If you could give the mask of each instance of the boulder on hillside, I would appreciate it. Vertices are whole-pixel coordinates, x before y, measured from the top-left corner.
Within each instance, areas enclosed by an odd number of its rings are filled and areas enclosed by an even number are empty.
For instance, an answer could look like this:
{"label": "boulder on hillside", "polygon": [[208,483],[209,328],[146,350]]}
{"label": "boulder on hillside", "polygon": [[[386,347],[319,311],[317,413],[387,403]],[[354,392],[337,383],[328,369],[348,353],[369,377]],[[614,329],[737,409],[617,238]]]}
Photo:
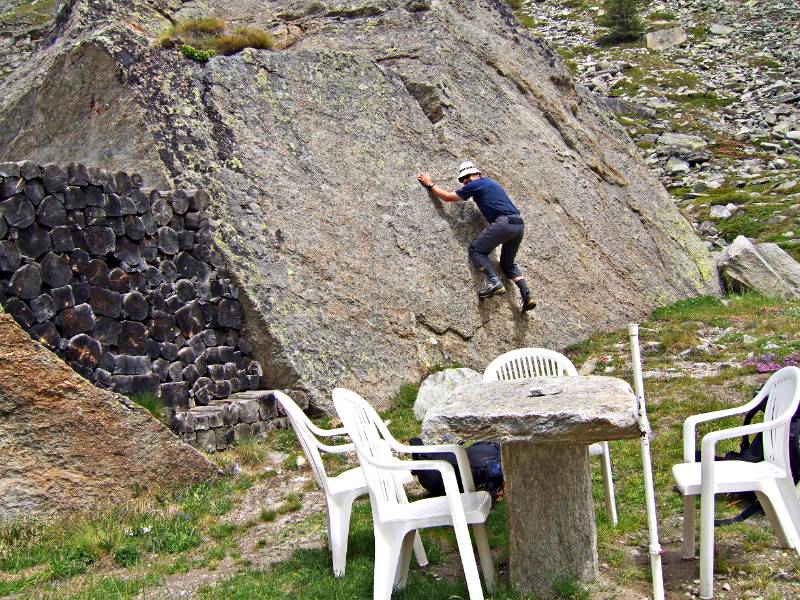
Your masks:
{"label": "boulder on hillside", "polygon": [[473,369],[465,368],[451,368],[434,373],[425,379],[420,386],[414,406],[414,415],[421,422],[430,408],[437,405],[445,400],[454,392],[467,384],[482,381],[482,375]]}
{"label": "boulder on hillside", "polygon": [[645,44],[648,49],[657,50],[661,50],[682,44],[688,39],[687,33],[683,27],[673,27],[652,32],[645,34]]}
{"label": "boulder on hillside", "polygon": [[[499,353],[520,346],[561,347],[644,316],[654,307],[689,296],[720,292],[711,257],[620,126],[574,80],[556,52],[518,23],[504,3],[455,0],[424,2],[353,0],[345,9],[280,0],[261,3],[211,0],[204,6],[229,22],[294,33],[274,51],[249,49],[199,65],[156,43],[160,33],[190,10],[186,4],[76,0],[67,4],[54,39],[23,66],[0,81],[0,160],[82,161],[112,170],[129,169],[144,174],[146,186],[169,186],[170,179],[211,192],[216,248],[240,287],[244,323],[269,386],[306,394],[316,408],[331,410],[330,391],[337,386],[350,387],[383,406],[402,383],[418,379],[430,364],[459,363],[480,369]],[[479,275],[468,265],[467,248],[484,223],[473,202],[444,204],[430,195],[415,179],[416,172],[428,170],[441,187],[455,189],[457,165],[467,157],[504,186],[526,219],[526,234],[517,259],[540,302],[536,312],[521,315],[513,283],[507,295],[480,302],[476,294]]]}
{"label": "boulder on hillside", "polygon": [[800,298],[800,264],[778,246],[771,243],[754,244],[744,236],[739,236],[719,254],[716,259],[720,274],[726,287],[732,291],[738,292],[752,290],[768,296],[790,299]]}
{"label": "boulder on hillside", "polygon": [[33,340],[6,314],[0,314],[0,454],[3,463],[0,472],[0,522],[23,518],[48,516],[70,511],[81,511],[119,504],[144,490],[170,489],[207,480],[218,475],[218,469],[197,451],[184,443],[146,411],[123,396],[99,389],[78,375],[54,354]]}

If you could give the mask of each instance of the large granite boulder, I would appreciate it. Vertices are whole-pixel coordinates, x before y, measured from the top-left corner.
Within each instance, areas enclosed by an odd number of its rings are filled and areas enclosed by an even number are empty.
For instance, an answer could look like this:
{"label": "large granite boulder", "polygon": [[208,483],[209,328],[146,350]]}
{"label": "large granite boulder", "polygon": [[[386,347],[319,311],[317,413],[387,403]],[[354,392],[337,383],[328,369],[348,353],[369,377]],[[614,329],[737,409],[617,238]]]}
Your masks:
{"label": "large granite boulder", "polygon": [[217,475],[217,468],[193,448],[185,444],[146,411],[123,396],[100,390],[74,372],[54,354],[33,340],[6,314],[0,314],[0,451],[3,460],[0,469],[0,521],[44,516],[117,504],[144,490],[157,491],[204,481]]}
{"label": "large granite boulder", "polygon": [[716,259],[720,274],[727,288],[735,292],[752,290],[768,296],[790,299],[800,298],[800,264],[777,245],[772,243],[753,244],[746,236],[738,236],[731,244],[718,254]]}
{"label": "large granite boulder", "polygon": [[482,375],[473,369],[465,368],[450,368],[432,374],[425,379],[420,386],[413,408],[415,416],[421,422],[430,408],[437,405],[446,400],[448,396],[467,384],[482,381]]}
{"label": "large granite boulder", "polygon": [[[211,191],[217,246],[241,284],[245,320],[269,385],[307,395],[316,407],[330,408],[329,390],[338,385],[354,388],[381,405],[404,382],[416,379],[433,364],[459,363],[481,370],[494,356],[518,346],[562,346],[644,316],[654,306],[688,296],[719,292],[717,277],[708,254],[659,182],[650,174],[629,138],[587,91],[577,88],[558,54],[518,24],[502,1],[490,0],[299,2],[289,0],[168,2],[76,0],[65,9],[50,43],[0,83],[0,160],[79,161],[142,172],[148,185],[198,186]],[[427,169],[441,186],[454,189],[457,164],[468,157],[505,186],[527,220],[526,236],[518,258],[540,302],[534,314],[520,315],[515,292],[481,303],[475,294],[478,277],[468,266],[467,249],[483,223],[473,203],[441,204],[417,184],[414,173]],[[157,42],[172,18],[211,13],[274,31],[279,42],[277,51],[248,50],[197,64]]]}

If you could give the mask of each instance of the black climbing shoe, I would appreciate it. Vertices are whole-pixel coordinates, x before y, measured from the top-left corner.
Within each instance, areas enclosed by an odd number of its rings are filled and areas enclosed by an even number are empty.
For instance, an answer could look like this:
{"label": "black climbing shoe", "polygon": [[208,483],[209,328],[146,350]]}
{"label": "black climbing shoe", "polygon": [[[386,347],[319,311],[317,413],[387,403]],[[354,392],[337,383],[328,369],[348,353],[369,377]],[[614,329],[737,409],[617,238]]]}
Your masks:
{"label": "black climbing shoe", "polygon": [[488,278],[483,287],[479,292],[479,297],[482,299],[486,299],[497,295],[504,294],[506,291],[499,278]]}
{"label": "black climbing shoe", "polygon": [[532,310],[536,307],[537,303],[535,299],[529,292],[528,294],[522,294],[521,310],[524,312]]}

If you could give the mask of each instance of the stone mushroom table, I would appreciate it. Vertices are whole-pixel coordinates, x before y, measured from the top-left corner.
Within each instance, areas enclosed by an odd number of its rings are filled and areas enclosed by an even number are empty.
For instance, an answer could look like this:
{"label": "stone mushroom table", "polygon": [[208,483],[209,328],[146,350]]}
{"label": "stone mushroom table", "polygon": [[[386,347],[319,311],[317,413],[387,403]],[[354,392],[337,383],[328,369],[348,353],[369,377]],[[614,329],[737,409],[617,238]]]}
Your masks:
{"label": "stone mushroom table", "polygon": [[439,405],[431,408],[423,419],[422,432],[426,440],[453,443],[487,440],[501,443],[506,495],[510,548],[510,568],[512,584],[517,591],[547,596],[551,593],[553,578],[564,577],[586,581],[594,579],[598,571],[596,529],[592,497],[588,445],[600,441],[639,437],[635,396],[628,383],[617,378],[601,376],[533,378],[523,381],[476,383],[464,386]]}

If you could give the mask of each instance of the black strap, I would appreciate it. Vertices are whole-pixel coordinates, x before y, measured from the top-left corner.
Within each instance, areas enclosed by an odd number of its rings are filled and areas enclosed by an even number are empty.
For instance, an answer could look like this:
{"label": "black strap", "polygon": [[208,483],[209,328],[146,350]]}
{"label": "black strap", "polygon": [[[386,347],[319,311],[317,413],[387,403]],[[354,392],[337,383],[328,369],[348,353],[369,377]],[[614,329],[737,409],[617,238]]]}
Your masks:
{"label": "black strap", "polygon": [[763,512],[762,507],[757,500],[745,508],[739,515],[726,519],[715,519],[714,523],[715,527],[725,526],[741,522],[756,514]]}

